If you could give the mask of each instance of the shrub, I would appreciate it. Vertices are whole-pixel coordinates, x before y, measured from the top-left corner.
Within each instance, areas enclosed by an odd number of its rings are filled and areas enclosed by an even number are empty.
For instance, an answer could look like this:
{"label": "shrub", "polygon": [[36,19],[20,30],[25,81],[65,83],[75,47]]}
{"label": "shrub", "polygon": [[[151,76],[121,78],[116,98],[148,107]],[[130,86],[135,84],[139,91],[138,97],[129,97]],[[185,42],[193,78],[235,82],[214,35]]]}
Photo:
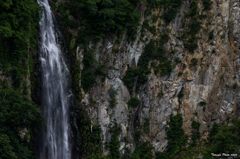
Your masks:
{"label": "shrub", "polygon": [[205,8],[206,9],[210,9],[212,3],[211,0],[203,0],[203,4]]}
{"label": "shrub", "polygon": [[192,58],[191,61],[191,66],[196,66],[198,61],[196,58]]}
{"label": "shrub", "polygon": [[183,73],[181,70],[178,74],[178,76],[181,76]]}
{"label": "shrub", "polygon": [[236,89],[237,87],[237,83],[234,83],[233,85],[233,89]]}
{"label": "shrub", "polygon": [[158,17],[157,16],[156,14],[153,14],[151,18],[153,22],[153,23],[157,22]]}
{"label": "shrub", "polygon": [[212,40],[214,36],[214,30],[212,30],[209,34],[209,40]]}
{"label": "shrub", "polygon": [[[32,143],[33,142],[29,142],[30,138],[40,131],[40,130],[45,128],[44,123],[44,119],[41,115],[41,113],[33,102],[29,100],[27,96],[22,95],[21,92],[10,89],[0,89],[0,111],[1,109],[0,121],[1,125],[0,130],[0,154],[1,158],[9,158],[13,159],[22,158],[35,158],[33,153],[34,149]],[[21,139],[19,132],[24,129],[28,130]]]}
{"label": "shrub", "polygon": [[156,26],[154,25],[152,25],[149,29],[150,32],[154,35],[156,35]]}
{"label": "shrub", "polygon": [[149,118],[144,118],[145,120],[143,127],[143,129],[144,133],[148,134],[150,130],[149,127],[150,125]]}
{"label": "shrub", "polygon": [[181,104],[181,100],[184,96],[184,88],[182,86],[181,90],[178,95],[178,100],[179,104]]}
{"label": "shrub", "polygon": [[182,0],[163,0],[162,3],[164,5],[164,9],[165,9],[163,14],[162,17],[167,25],[175,18],[179,9],[182,4]]}
{"label": "shrub", "polygon": [[117,93],[117,92],[112,86],[108,91],[110,98],[110,105],[108,105],[112,108],[116,106],[117,103],[118,105],[116,97]]}
{"label": "shrub", "polygon": [[168,127],[166,127],[165,130],[167,134],[168,144],[167,148],[167,152],[163,152],[163,153],[160,152],[156,153],[158,159],[159,158],[168,159],[173,157],[175,155],[179,153],[185,145],[187,141],[187,137],[184,135],[184,131],[182,127],[182,116],[179,114],[178,114],[175,116],[174,117],[171,113],[170,120],[170,121],[166,123],[170,126]]}
{"label": "shrub", "polygon": [[198,103],[202,106],[206,105],[206,102],[204,101],[202,101]]}
{"label": "shrub", "polygon": [[134,97],[131,97],[129,101],[127,103],[129,107],[133,107],[134,108],[140,105],[141,103],[141,102],[138,98]]}
{"label": "shrub", "polygon": [[178,57],[176,57],[175,60],[176,64],[181,63],[181,59]]}

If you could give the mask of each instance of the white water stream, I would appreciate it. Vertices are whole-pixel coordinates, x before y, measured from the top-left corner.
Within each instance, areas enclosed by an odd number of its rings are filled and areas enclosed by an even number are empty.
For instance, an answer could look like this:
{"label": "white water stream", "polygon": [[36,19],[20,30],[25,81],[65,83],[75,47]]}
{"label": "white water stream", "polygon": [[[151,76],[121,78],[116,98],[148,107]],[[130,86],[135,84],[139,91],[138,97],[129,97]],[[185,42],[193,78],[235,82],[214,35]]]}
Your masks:
{"label": "white water stream", "polygon": [[39,157],[41,159],[70,159],[71,155],[69,135],[70,130],[69,121],[69,104],[68,95],[69,89],[69,79],[70,75],[66,65],[64,61],[64,57],[60,49],[55,35],[54,24],[54,16],[52,13],[48,0],[36,0],[43,9],[42,16],[40,23],[40,35],[41,39],[40,44],[40,57],[42,69],[42,104],[43,108],[42,113],[46,120],[47,132],[42,134],[41,139]]}

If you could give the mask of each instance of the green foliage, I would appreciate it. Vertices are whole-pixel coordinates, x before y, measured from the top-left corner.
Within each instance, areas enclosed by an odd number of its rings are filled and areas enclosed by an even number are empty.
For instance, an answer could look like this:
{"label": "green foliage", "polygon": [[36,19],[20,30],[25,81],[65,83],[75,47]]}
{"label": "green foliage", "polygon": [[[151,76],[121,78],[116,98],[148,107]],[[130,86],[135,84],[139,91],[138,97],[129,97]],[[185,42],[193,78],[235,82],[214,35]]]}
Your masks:
{"label": "green foliage", "polygon": [[176,64],[181,63],[181,59],[178,57],[177,57],[173,60],[175,60]]}
{"label": "green foliage", "polygon": [[167,135],[168,142],[167,151],[165,152],[157,152],[156,154],[157,158],[162,159],[168,159],[172,158],[172,157],[180,152],[185,145],[187,141],[187,136],[184,135],[184,131],[182,127],[182,116],[179,114],[178,114],[175,116],[174,117],[172,113],[170,117],[170,122],[168,122],[169,127],[167,127],[165,128]]}
{"label": "green foliage", "polygon": [[[184,47],[190,51],[191,53],[195,53],[194,52],[197,48],[198,46],[196,42],[195,44],[195,40],[199,37],[196,37],[196,35],[200,30],[202,28],[201,23],[202,25],[202,22],[198,20],[199,19],[195,16],[191,15],[192,16],[190,24],[188,26],[189,30],[187,31],[183,34],[183,38],[188,38],[188,40],[184,43]],[[197,8],[197,5],[196,6]]]}
{"label": "green foliage", "polygon": [[191,145],[192,147],[196,146],[196,143],[197,139],[201,138],[200,137],[199,129],[200,125],[200,123],[195,121],[192,121],[192,125],[191,123],[192,129],[192,141]]}
{"label": "green foliage", "polygon": [[153,26],[149,27],[149,31],[154,35],[156,35],[156,26],[155,25],[151,25]]}
{"label": "green foliage", "polygon": [[198,61],[196,58],[192,58],[191,61],[191,66],[196,66]]}
{"label": "green foliage", "polygon": [[184,88],[182,86],[181,90],[178,95],[178,100],[179,104],[181,104],[181,100],[184,96]]}
{"label": "green foliage", "polygon": [[[81,85],[84,91],[86,92],[94,85],[96,81],[94,73],[95,73],[94,69],[93,69],[95,62],[96,64],[95,56],[92,51],[85,51],[84,54],[83,61],[82,61],[84,65],[84,68],[81,73]],[[101,70],[103,69],[97,69],[97,74],[101,74],[105,72]]]}
{"label": "green foliage", "polygon": [[127,103],[129,107],[133,107],[134,108],[140,105],[141,103],[141,101],[136,97],[131,97],[129,101]]}
{"label": "green foliage", "polygon": [[211,8],[211,4],[212,4],[211,0],[203,0],[203,4],[205,8],[206,9],[210,9]]}
{"label": "green foliage", "polygon": [[210,157],[211,157],[211,153],[215,153],[216,154],[224,152],[224,153],[233,154],[239,154],[240,142],[239,136],[240,134],[240,120],[238,119],[233,119],[232,123],[234,124],[230,126],[228,126],[225,124],[224,124],[220,126],[215,125],[211,131],[211,145],[208,149],[207,152],[204,153],[204,157],[202,158],[206,159]]}
{"label": "green foliage", "polygon": [[108,131],[112,133],[111,139],[109,143],[106,146],[109,148],[110,152],[108,156],[106,157],[108,158],[115,159],[119,159],[120,157],[120,150],[119,152],[120,144],[120,140],[119,142],[118,137],[120,134],[121,129],[115,122],[115,125]]}
{"label": "green foliage", "polygon": [[144,70],[140,69],[129,68],[126,73],[126,74],[123,79],[122,79],[124,83],[128,88],[130,92],[131,95],[133,90],[135,80],[137,76],[137,81],[136,90],[138,90],[141,84],[142,84],[148,81],[148,79],[146,75],[144,74],[149,74],[148,70]]}
{"label": "green foliage", "polygon": [[214,30],[212,30],[209,34],[209,40],[212,40],[214,36]]}
{"label": "green foliage", "polygon": [[210,136],[212,140],[214,138],[212,137],[218,133],[218,131],[219,127],[217,123],[214,122],[214,123],[211,130],[210,131]]}
{"label": "green foliage", "polygon": [[157,16],[156,14],[153,14],[151,18],[153,23],[157,22],[158,17]]}
{"label": "green foliage", "polygon": [[137,142],[136,148],[134,152],[130,158],[131,159],[151,159],[153,158],[152,153],[153,152],[151,152],[154,148],[148,140],[147,142],[141,143]]}
{"label": "green foliage", "polygon": [[145,120],[143,127],[143,129],[144,133],[148,134],[150,130],[149,127],[150,125],[149,118],[144,118]]}
{"label": "green foliage", "polygon": [[236,89],[237,87],[237,83],[234,83],[233,85],[233,89]]}
{"label": "green foliage", "polygon": [[162,16],[162,17],[167,25],[175,18],[181,5],[182,5],[182,0],[162,0],[161,2],[163,6],[164,4],[164,12]]}
{"label": "green foliage", "polygon": [[110,105],[108,105],[112,108],[116,106],[117,103],[118,105],[116,97],[117,93],[117,92],[112,86],[108,91],[110,98]]}
{"label": "green foliage", "polygon": [[189,16],[193,16],[197,14],[198,8],[198,4],[196,0],[193,0],[192,4],[191,5],[191,9],[188,15]]}
{"label": "green foliage", "polygon": [[[31,0],[21,0],[23,1],[15,0],[0,0],[0,42],[1,40],[0,47],[0,64],[1,62],[0,68],[4,74],[12,75],[13,84],[14,88],[19,88],[23,81],[23,77],[28,73],[32,73],[32,60],[30,52],[32,52],[35,47],[37,40],[36,36],[38,23],[40,19],[38,12],[39,12],[39,6],[35,1]],[[32,75],[31,78],[32,81]]]}
{"label": "green foliage", "polygon": [[184,47],[190,51],[192,54],[197,48],[199,46],[195,43],[184,43]]}
{"label": "green foliage", "polygon": [[181,70],[178,74],[178,76],[181,76],[183,73]]}
{"label": "green foliage", "polygon": [[[77,27],[78,22],[81,25],[82,29],[80,34],[85,34],[88,36],[82,37],[79,36],[80,39],[86,38],[95,39],[101,39],[105,37],[110,33],[114,34],[117,32],[122,33],[126,29],[129,36],[132,41],[136,36],[136,28],[139,24],[140,14],[138,11],[134,11],[139,1],[137,0],[125,0],[113,1],[95,0],[97,1],[91,0],[85,0],[81,1],[75,0],[71,0],[60,4],[56,11],[62,14],[62,18],[64,23],[67,27],[73,28]],[[70,15],[75,18],[73,20],[69,19]]]}
{"label": "green foliage", "polygon": [[198,103],[202,106],[206,105],[206,102],[204,101],[202,101]]}
{"label": "green foliage", "polygon": [[[36,105],[25,96],[22,95],[19,91],[15,91],[11,89],[0,89],[0,111],[1,109],[0,117],[0,121],[1,125],[0,130],[0,158],[13,158],[27,159],[33,158],[33,146],[31,142],[29,142],[29,138],[35,134],[40,130],[44,128],[43,124],[44,120],[42,116],[41,117],[41,112],[37,109]],[[21,139],[19,132],[26,129],[27,131]]]}

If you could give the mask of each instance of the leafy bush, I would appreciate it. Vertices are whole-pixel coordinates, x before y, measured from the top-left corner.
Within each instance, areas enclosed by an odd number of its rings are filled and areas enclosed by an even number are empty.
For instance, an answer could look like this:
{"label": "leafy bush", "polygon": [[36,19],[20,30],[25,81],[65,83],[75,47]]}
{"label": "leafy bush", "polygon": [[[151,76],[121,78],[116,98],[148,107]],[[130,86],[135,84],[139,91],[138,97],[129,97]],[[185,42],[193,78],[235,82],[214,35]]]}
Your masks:
{"label": "leafy bush", "polygon": [[168,142],[167,151],[165,152],[156,152],[156,154],[157,158],[162,159],[168,159],[172,158],[172,157],[180,152],[185,145],[187,141],[187,136],[184,135],[184,131],[182,127],[182,116],[179,114],[178,114],[175,116],[174,117],[171,113],[170,120],[168,123],[168,125],[170,126],[165,128],[167,135]]}
{"label": "leafy bush", "polygon": [[165,9],[163,14],[162,17],[167,25],[168,24],[176,17],[176,16],[179,9],[182,4],[182,0],[164,0],[161,2],[164,6],[164,10]]}
{"label": "leafy bush", "polygon": [[192,58],[191,61],[191,66],[196,66],[198,61],[196,58]]}
{"label": "leafy bush", "polygon": [[195,53],[194,52],[197,48],[199,46],[195,43],[184,43],[184,47],[190,51],[191,53]]}
{"label": "leafy bush", "polygon": [[184,96],[184,88],[182,86],[181,90],[178,95],[178,100],[179,104],[181,104],[181,100]]}
{"label": "leafy bush", "polygon": [[178,74],[178,76],[181,76],[183,73],[181,70]]}
{"label": "leafy bush", "polygon": [[144,133],[148,134],[150,130],[149,127],[150,125],[149,118],[144,118],[145,120],[143,127],[143,129]]}
{"label": "leafy bush", "polygon": [[202,106],[206,105],[206,102],[204,101],[202,101],[198,103]]}
{"label": "leafy bush", "polygon": [[[18,158],[23,159],[34,158],[33,153],[33,147],[31,142],[29,142],[30,137],[36,134],[40,130],[44,128],[43,124],[44,120],[42,116],[41,117],[41,112],[37,109],[36,105],[25,96],[23,96],[20,92],[9,89],[0,89],[0,111],[1,109],[0,117],[0,121],[1,125],[0,130],[0,157],[17,159]],[[27,131],[21,139],[19,131],[26,129]]]}
{"label": "leafy bush", "polygon": [[237,83],[234,83],[233,85],[233,89],[236,89],[237,87]]}
{"label": "leafy bush", "polygon": [[211,0],[203,0],[203,4],[205,8],[206,9],[210,9],[212,3]]}
{"label": "leafy bush", "polygon": [[212,30],[209,34],[209,40],[212,40],[214,36],[214,30]]}
{"label": "leafy bush", "polygon": [[191,125],[193,130],[192,131],[192,141],[191,145],[192,147],[196,146],[196,142],[198,138],[199,139],[200,138],[199,127],[200,127],[200,123],[195,121],[194,122],[193,120]]}
{"label": "leafy bush", "polygon": [[106,157],[109,158],[116,159],[120,158],[120,150],[119,152],[120,144],[120,140],[119,142],[118,137],[120,134],[121,129],[115,122],[115,125],[108,131],[112,133],[113,133],[111,137],[111,139],[109,143],[107,145],[108,149],[109,147],[110,152],[108,156]]}
{"label": "leafy bush", "polygon": [[153,22],[153,23],[157,22],[158,17],[157,16],[156,14],[153,14],[151,18]]}
{"label": "leafy bush", "polygon": [[[74,21],[70,21],[68,17],[71,15],[77,20],[80,19],[79,24],[80,23],[83,30],[88,36],[83,38],[97,39],[101,39],[110,33],[114,34],[118,32],[120,33],[127,29],[127,33],[132,41],[136,35],[136,28],[139,24],[140,14],[138,11],[134,11],[139,1],[135,0],[106,1],[102,0],[96,1],[91,1],[85,0],[81,1],[75,0],[70,0],[72,1],[67,1],[63,4],[58,6],[57,12],[59,12],[63,15],[62,18],[67,26],[75,27]],[[69,16],[64,16],[69,10]]]}
{"label": "leafy bush", "polygon": [[133,107],[134,108],[140,105],[141,103],[141,101],[136,97],[131,97],[129,101],[127,103],[129,107]]}
{"label": "leafy bush", "polygon": [[112,108],[116,106],[117,103],[118,105],[116,97],[117,93],[117,92],[112,86],[108,91],[110,98],[110,105],[108,105]]}
{"label": "leafy bush", "polygon": [[224,153],[231,154],[237,154],[239,153],[240,143],[239,134],[240,136],[240,120],[238,119],[233,119],[232,123],[234,124],[230,126],[228,126],[225,124],[218,126],[216,123],[214,124],[210,134],[211,138],[211,145],[204,154],[204,159],[211,157],[211,153],[215,153],[216,154],[224,152]]}

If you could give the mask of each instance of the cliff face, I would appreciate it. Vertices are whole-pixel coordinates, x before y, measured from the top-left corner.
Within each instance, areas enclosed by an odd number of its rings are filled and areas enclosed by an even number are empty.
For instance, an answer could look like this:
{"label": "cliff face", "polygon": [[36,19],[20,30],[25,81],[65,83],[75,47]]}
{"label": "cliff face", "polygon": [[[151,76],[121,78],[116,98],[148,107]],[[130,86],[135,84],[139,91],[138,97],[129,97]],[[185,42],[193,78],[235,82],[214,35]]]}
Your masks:
{"label": "cliff face", "polygon": [[[124,150],[124,147],[128,147],[134,150],[136,145],[134,138],[134,132],[138,129],[147,129],[141,134],[140,141],[150,141],[153,145],[156,151],[165,151],[168,143],[165,130],[171,114],[175,115],[178,113],[182,115],[183,121],[183,127],[185,134],[189,136],[189,142],[191,142],[192,128],[192,120],[200,123],[199,131],[201,136],[200,140],[209,138],[209,131],[214,122],[220,124],[225,123],[228,117],[233,118],[239,117],[239,107],[240,93],[238,88],[240,59],[239,58],[239,25],[240,3],[236,0],[213,0],[210,9],[204,7],[202,0],[194,1],[184,0],[175,18],[167,25],[160,16],[164,14],[164,8],[151,10],[151,14],[145,14],[149,10],[143,2],[138,7],[141,13],[141,25],[137,29],[137,35],[136,39],[133,43],[129,43],[126,34],[119,36],[107,37],[94,43],[93,41],[88,41],[88,48],[93,49],[96,59],[99,64],[105,64],[104,70],[107,74],[104,80],[97,76],[95,85],[87,92],[81,89],[82,94],[81,105],[91,120],[91,125],[100,125],[103,151],[105,155],[109,153],[109,149],[105,148],[105,143],[110,141],[112,133],[109,131],[115,123],[121,127],[120,135],[118,137],[120,144],[120,150]],[[161,59],[153,58],[148,62],[151,73],[147,75],[148,79],[144,84],[137,85],[137,75],[135,78],[132,97],[136,97],[142,102],[136,107],[131,107],[127,104],[131,97],[131,93],[122,79],[126,76],[128,68],[138,68],[139,59],[144,53],[145,47],[151,40],[160,41],[165,33],[169,36],[169,40],[162,45],[166,51],[167,60],[171,61],[172,69],[171,73],[165,75],[160,73],[165,69],[156,70],[158,65],[165,61]],[[80,69],[83,70],[85,66],[82,62],[84,56],[83,50],[80,46],[76,46],[74,50]],[[109,91],[110,88],[114,88],[117,92],[116,96],[117,104],[113,107],[110,106],[111,99]],[[193,5],[197,1],[197,13],[191,17]],[[196,47],[192,50],[188,45],[192,44],[189,39],[194,36],[193,40]],[[150,32],[148,28],[155,25],[158,32]],[[199,27],[202,26],[194,34],[190,31]],[[149,22],[149,27],[143,27],[147,19]],[[153,15],[157,15],[157,20],[153,20]],[[193,24],[196,20],[200,23]],[[198,16],[198,20],[193,18]]]}

